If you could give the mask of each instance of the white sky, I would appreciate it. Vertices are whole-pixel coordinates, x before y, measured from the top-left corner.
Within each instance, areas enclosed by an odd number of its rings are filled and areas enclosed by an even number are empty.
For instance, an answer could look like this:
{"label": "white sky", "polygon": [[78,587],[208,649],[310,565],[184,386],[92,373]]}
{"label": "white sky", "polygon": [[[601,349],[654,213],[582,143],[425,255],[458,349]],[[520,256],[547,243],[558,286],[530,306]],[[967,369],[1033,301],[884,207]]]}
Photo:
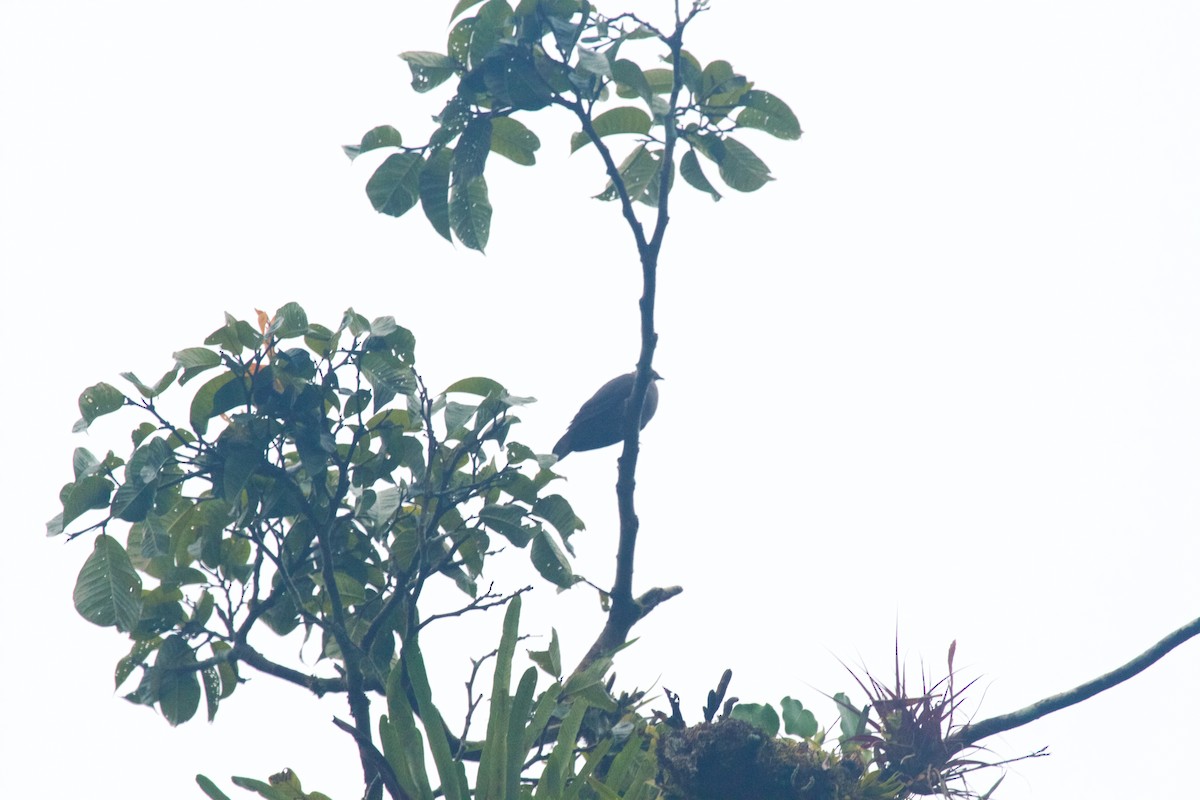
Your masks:
{"label": "white sky", "polygon": [[[1115,667],[1198,613],[1200,385],[1200,155],[1200,10],[1190,2],[798,2],[716,0],[689,40],[702,61],[721,58],[791,104],[807,133],[799,144],[742,136],[773,168],[777,183],[715,204],[680,184],[661,272],[657,369],[667,378],[641,457],[639,588],[680,583],[687,591],[644,621],[617,668],[622,686],[663,684],[682,694],[691,721],[724,667],[734,668],[733,693],[750,702],[796,696],[835,725],[829,694],[855,686],[837,658],[888,673],[895,631],[912,669],[939,669],[954,638],[963,679],[979,676],[979,715],[1007,712]],[[517,437],[547,451],[582,399],[636,359],[637,260],[615,209],[587,198],[603,186],[594,153],[566,157],[566,123],[525,118],[544,138],[539,168],[492,163],[493,234],[487,258],[442,242],[417,212],[400,221],[375,215],[362,192],[372,164],[349,164],[339,149],[376,124],[397,123],[414,141],[441,101],[412,95],[398,51],[441,48],[450,3],[7,2],[0,7],[0,255],[9,288],[0,296],[10,352],[0,414],[9,431],[0,476],[10,527],[0,602],[4,631],[0,795],[25,797],[200,797],[193,774],[265,776],[286,766],[338,800],[358,796],[354,752],[327,720],[346,709],[257,677],[223,705],[213,726],[197,720],[178,729],[112,694],[111,673],[126,643],[74,614],[70,590],[90,546],[43,539],[75,446],[125,448],[122,416],[83,437],[69,434],[80,389],[129,369],[153,379],[171,366],[170,352],[200,343],[228,311],[244,318],[295,299],[318,321],[337,322],[344,307],[394,316],[417,333],[419,364],[432,386],[483,373],[538,399]],[[1192,738],[1200,647],[1191,643],[1123,687],[989,743],[998,759],[1048,746],[1054,756],[1015,765],[997,798],[1189,796],[1195,781],[1174,754]],[[590,527],[578,540],[580,571],[607,585],[615,536],[615,451],[571,456],[564,489]],[[545,634],[553,623],[576,658],[602,623],[592,595],[539,589],[525,630]],[[480,616],[464,648],[440,663],[444,703],[455,709],[471,657],[494,647],[500,618]]]}

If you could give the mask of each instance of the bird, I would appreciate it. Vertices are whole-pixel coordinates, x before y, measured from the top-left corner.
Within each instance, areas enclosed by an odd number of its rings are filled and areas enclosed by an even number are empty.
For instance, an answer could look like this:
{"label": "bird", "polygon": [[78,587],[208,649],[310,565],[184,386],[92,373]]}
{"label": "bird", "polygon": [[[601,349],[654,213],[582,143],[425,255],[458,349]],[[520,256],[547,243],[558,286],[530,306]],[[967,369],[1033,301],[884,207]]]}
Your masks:
{"label": "bird", "polygon": [[[605,383],[592,397],[583,404],[571,422],[566,432],[554,446],[553,451],[560,461],[570,453],[602,448],[622,441],[626,402],[632,391],[636,377],[636,372],[621,375]],[[656,411],[658,402],[658,390],[654,382],[663,379],[656,371],[650,370],[651,381],[647,389],[642,409],[641,428],[645,427]]]}

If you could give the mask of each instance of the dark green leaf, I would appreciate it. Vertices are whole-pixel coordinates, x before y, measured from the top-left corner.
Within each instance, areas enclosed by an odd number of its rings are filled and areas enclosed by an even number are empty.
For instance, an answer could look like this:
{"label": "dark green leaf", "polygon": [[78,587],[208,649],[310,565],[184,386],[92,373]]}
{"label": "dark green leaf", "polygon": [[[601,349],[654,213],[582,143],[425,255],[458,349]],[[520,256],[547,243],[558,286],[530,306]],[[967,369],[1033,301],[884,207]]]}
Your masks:
{"label": "dark green leaf", "polygon": [[533,513],[548,521],[556,530],[568,551],[574,553],[568,540],[570,536],[584,528],[582,520],[576,516],[568,501],[560,495],[549,495],[539,499],[533,506]]}
{"label": "dark green leaf", "polygon": [[537,136],[524,125],[511,117],[499,117],[492,120],[491,150],[521,165],[527,166],[535,164],[536,160],[535,152],[540,148],[540,142]]}
{"label": "dark green leaf", "polygon": [[[411,86],[416,92],[421,93],[427,92],[440,85],[454,75],[458,66],[455,60],[439,53],[410,51],[403,53],[399,56],[408,63],[411,73]],[[399,140],[394,143],[399,146]]]}
{"label": "dark green leaf", "polygon": [[732,718],[742,720],[751,724],[762,731],[768,736],[773,738],[778,734],[780,721],[777,713],[770,704],[738,703],[730,714]]}
{"label": "dark green leaf", "polygon": [[714,201],[719,201],[722,197],[704,174],[694,151],[690,149],[681,157],[680,172],[686,182],[695,188],[710,194]]}
{"label": "dark green leaf", "polygon": [[512,35],[512,10],[506,0],[488,0],[475,16],[468,53],[467,65],[471,68],[479,67],[487,59],[496,53],[501,42]]}
{"label": "dark green leaf", "polygon": [[[601,138],[618,134],[647,134],[651,126],[651,120],[648,114],[640,108],[627,106],[610,109],[596,117],[592,123],[595,134]],[[571,134],[571,153],[593,142],[587,133],[581,131]]]}
{"label": "dark green leaf", "polygon": [[63,510],[61,524],[64,528],[77,518],[87,511],[107,507],[113,488],[112,482],[106,477],[102,475],[89,475],[74,483],[63,502]]}
{"label": "dark green leaf", "polygon": [[78,406],[82,416],[82,422],[77,424],[76,430],[84,430],[97,418],[117,410],[125,404],[127,398],[118,390],[109,384],[102,382],[89,387],[78,397]]}
{"label": "dark green leaf", "polygon": [[550,536],[545,530],[540,530],[534,535],[531,552],[531,561],[543,578],[561,588],[568,588],[579,580],[573,573],[565,556]]}
{"label": "dark green leaf", "polygon": [[486,247],[489,234],[492,209],[488,196],[487,184],[484,176],[480,175],[464,185],[456,185],[451,192],[450,203],[450,223],[455,234],[466,247],[483,252]]}
{"label": "dark green leaf", "polygon": [[696,95],[700,94],[703,83],[702,70],[698,61],[692,54],[685,50],[680,52],[680,70],[682,77],[684,86],[691,92]]}
{"label": "dark green leaf", "polygon": [[391,154],[379,167],[368,181],[366,191],[373,206],[378,212],[398,217],[404,214],[416,204],[419,194],[419,178],[423,163],[421,156],[415,153]]}
{"label": "dark green leaf", "polygon": [[532,530],[523,526],[525,511],[516,505],[506,505],[490,504],[484,506],[479,513],[479,519],[488,529],[502,535],[514,545],[522,548],[527,545],[532,535]]}
{"label": "dark green leaf", "polygon": [[99,535],[96,540],[93,552],[86,561],[78,576],[73,595],[74,604],[79,614],[92,623],[103,627],[114,626],[122,632],[132,631],[137,625],[141,612],[141,581],[133,567],[126,552],[117,540],[107,535]]}
{"label": "dark green leaf", "polygon": [[180,635],[172,635],[163,642],[151,672],[155,694],[164,717],[173,726],[187,721],[194,715],[199,705],[201,689],[197,675],[190,667],[196,663],[195,655],[185,640]]}
{"label": "dark green leaf", "polygon": [[465,11],[484,1],[482,0],[461,0],[455,5],[450,18],[451,22]]}
{"label": "dark green leaf", "polygon": [[455,149],[452,176],[455,186],[464,185],[483,174],[491,145],[492,133],[492,122],[489,116],[474,117],[467,124]]}
{"label": "dark green leaf", "polygon": [[[197,434],[203,435],[207,430],[208,421],[213,417],[231,409],[240,403],[227,404],[221,400],[226,400],[233,394],[241,394],[241,403],[246,401],[245,387],[233,372],[226,372],[211,379],[198,390],[191,404],[189,416],[190,425]],[[225,390],[222,394],[217,394]]]}
{"label": "dark green leaf", "polygon": [[551,88],[530,59],[521,55],[515,55],[498,61],[496,72],[485,73],[485,82],[498,100],[502,98],[516,110],[538,110],[550,104],[553,94]]}
{"label": "dark green leaf", "polygon": [[448,241],[451,241],[451,233],[448,198],[449,180],[454,151],[448,148],[444,148],[435,152],[428,160],[419,177],[419,194],[423,211],[435,230]]}
{"label": "dark green leaf", "polygon": [[788,105],[776,96],[761,90],[751,90],[744,94],[740,101],[745,107],[735,120],[739,126],[762,130],[780,139],[789,140],[799,139],[802,133],[798,120]]}
{"label": "dark green leaf", "polygon": [[[360,145],[343,145],[343,150],[351,160],[365,152],[386,147],[399,147],[402,143],[401,133],[391,125],[377,126],[363,135]],[[416,74],[414,70],[414,88],[416,88]],[[408,54],[401,54],[402,59]]]}

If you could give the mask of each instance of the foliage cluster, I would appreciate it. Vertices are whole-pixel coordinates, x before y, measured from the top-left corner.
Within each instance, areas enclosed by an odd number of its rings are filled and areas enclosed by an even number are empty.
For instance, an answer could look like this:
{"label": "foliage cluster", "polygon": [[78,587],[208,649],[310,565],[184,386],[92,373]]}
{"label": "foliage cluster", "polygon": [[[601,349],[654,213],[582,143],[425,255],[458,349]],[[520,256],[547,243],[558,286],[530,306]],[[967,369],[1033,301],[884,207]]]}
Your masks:
{"label": "foliage cluster", "polygon": [[[430,578],[446,578],[471,597],[468,608],[485,608],[504,599],[477,586],[496,541],[527,551],[538,574],[560,588],[577,582],[564,552],[582,525],[563,496],[548,492],[552,460],[508,438],[519,407],[529,401],[484,378],[468,378],[431,397],[414,366],[414,337],[389,316],[370,321],[350,309],[335,329],[309,323],[302,307],[289,303],[255,325],[231,317],[200,346],[178,351],[174,367],[151,386],[126,373],[137,393],[126,394],[103,382],[81,394],[79,430],[125,406],[142,412],[127,458],[76,449],[73,480],[61,489],[62,512],[48,524],[49,534],[98,532],[75,589],[75,606],[87,620],[128,634],[133,646],[115,670],[118,688],[139,669],[142,679],[128,698],[158,708],[175,725],[197,713],[203,687],[209,719],[237,685],[237,666],[244,662],[320,693],[384,686],[401,642],[436,618],[419,610],[418,601]],[[321,657],[336,663],[340,678],[302,674],[268,660],[250,638],[264,628],[281,637],[302,626],[306,635],[319,634]],[[211,374],[191,397],[187,425],[170,421],[160,412],[160,397],[168,388]]]}
{"label": "foliage cluster", "polygon": [[[739,129],[760,130],[787,141],[801,136],[800,124],[786,103],[736,72],[724,59],[703,64],[681,45],[684,25],[705,6],[698,3],[669,35],[630,12],[607,18],[584,0],[521,0],[514,7],[504,0],[460,0],[453,11],[445,52],[411,51],[402,54],[412,71],[412,89],[428,93],[454,77],[458,86],[434,119],[438,126],[422,145],[406,145],[402,133],[390,125],[373,128],[358,143],[344,148],[350,158],[381,148],[397,150],[382,162],[367,184],[367,194],[377,211],[399,217],[419,204],[434,229],[449,241],[453,235],[468,248],[483,250],[488,240],[492,213],[485,170],[490,152],[523,166],[534,165],[541,140],[516,115],[552,107],[564,108],[576,117],[581,127],[570,139],[571,153],[591,145],[600,149],[610,180],[596,198],[657,207],[674,182],[676,139],[684,144],[677,168],[687,184],[719,200],[721,195],[704,170],[701,159],[715,166],[724,185],[741,192],[755,191],[772,179],[766,163],[732,133]],[[635,142],[618,165],[601,141],[616,135],[633,136]],[[656,45],[657,66],[645,67],[626,55],[640,55],[643,44]]]}

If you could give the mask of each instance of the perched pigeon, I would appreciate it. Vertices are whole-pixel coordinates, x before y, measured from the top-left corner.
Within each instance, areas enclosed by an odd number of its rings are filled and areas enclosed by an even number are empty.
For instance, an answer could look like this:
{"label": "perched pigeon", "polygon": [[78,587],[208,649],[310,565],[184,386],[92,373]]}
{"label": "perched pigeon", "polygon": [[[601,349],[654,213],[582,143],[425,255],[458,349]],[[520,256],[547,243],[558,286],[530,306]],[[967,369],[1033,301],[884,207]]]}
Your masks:
{"label": "perched pigeon", "polygon": [[[626,403],[633,389],[636,373],[629,373],[617,377],[604,384],[580,409],[570,424],[567,431],[554,447],[553,452],[560,460],[570,453],[601,448],[621,441]],[[652,370],[650,383],[647,390],[642,410],[641,427],[645,427],[656,411],[658,400],[658,392],[655,382],[662,377]]]}

